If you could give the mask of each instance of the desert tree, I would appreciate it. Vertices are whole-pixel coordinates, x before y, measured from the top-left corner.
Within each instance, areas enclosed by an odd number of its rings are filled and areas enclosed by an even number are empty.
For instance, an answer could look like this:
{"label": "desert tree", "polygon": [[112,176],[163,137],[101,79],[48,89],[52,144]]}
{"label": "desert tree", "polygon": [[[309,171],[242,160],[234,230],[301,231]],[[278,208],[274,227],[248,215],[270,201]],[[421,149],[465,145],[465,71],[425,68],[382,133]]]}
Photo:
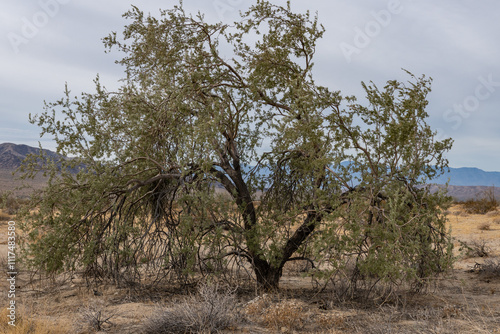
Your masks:
{"label": "desert tree", "polygon": [[91,277],[137,282],[148,276],[154,283],[173,278],[186,283],[207,272],[223,276],[230,270],[251,268],[251,275],[262,289],[277,289],[285,263],[300,259],[318,263],[318,273],[331,272],[356,258],[353,282],[366,273],[386,279],[418,280],[446,269],[450,259],[449,241],[441,212],[446,203],[444,194],[430,194],[424,184],[448,165],[443,155],[451,146],[451,140],[438,141],[425,121],[430,79],[411,76],[408,83],[389,81],[382,92],[374,84],[364,85],[369,105],[363,108],[355,99],[316,84],[313,78],[315,46],[325,31],[314,16],[294,13],[291,9],[259,0],[233,25],[207,23],[202,15],[188,15],[180,5],[160,12],[159,18],[145,14],[136,6],[123,15],[130,20],[121,37],[116,32],[103,39],[107,50],[118,49],[124,56],[116,62],[124,67],[124,76],[117,91],[108,91],[96,77],[95,92],[73,97],[67,87],[63,99],[46,104],[46,111],[30,118],[43,134],[55,137],[58,154],[72,158],[54,161],[41,156],[25,164],[26,177],[41,169],[51,177],[47,187],[32,198],[38,210],[26,210],[24,219],[27,236],[26,258],[32,266],[51,272],[82,269]]}

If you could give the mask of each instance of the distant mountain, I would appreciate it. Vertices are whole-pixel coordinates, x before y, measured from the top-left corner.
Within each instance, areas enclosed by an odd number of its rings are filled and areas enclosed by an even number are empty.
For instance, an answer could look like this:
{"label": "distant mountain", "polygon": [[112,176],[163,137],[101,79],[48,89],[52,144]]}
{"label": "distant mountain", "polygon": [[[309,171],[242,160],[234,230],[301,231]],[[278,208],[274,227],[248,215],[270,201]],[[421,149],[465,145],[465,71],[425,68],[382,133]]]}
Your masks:
{"label": "distant mountain", "polygon": [[476,168],[465,167],[463,168],[450,168],[449,172],[431,181],[436,184],[446,184],[448,177],[450,181],[449,183],[450,185],[459,186],[500,186],[500,172],[489,172]]}
{"label": "distant mountain", "polygon": [[[450,171],[432,181],[433,184],[440,185],[444,184],[450,179],[448,191],[450,195],[458,199],[474,198],[489,187],[495,186],[495,192],[500,192],[500,172],[487,172],[477,168],[450,168]],[[0,147],[0,192],[2,188],[8,189],[12,187],[6,185],[13,182],[11,173],[20,166],[23,160],[30,154],[39,154],[39,148],[9,143],[2,143]],[[45,154],[51,158],[58,159],[59,155],[49,150],[44,150]],[[246,169],[250,170],[253,166],[248,166]],[[265,169],[262,173],[269,173]],[[433,188],[437,189],[437,186]]]}
{"label": "distant mountain", "polygon": [[[21,163],[28,155],[33,154],[38,155],[40,150],[39,148],[32,147],[25,145],[21,145],[10,143],[4,143],[0,145],[0,169],[7,170],[14,170],[20,167]],[[56,159],[60,156],[58,154],[49,150],[43,150],[47,155],[52,158]]]}
{"label": "distant mountain", "polygon": [[[489,194],[493,191],[495,198],[500,199],[500,187],[476,186],[461,186],[449,185],[447,189],[447,195],[452,197],[456,200],[461,201],[465,201],[465,200],[482,198]],[[430,192],[434,192],[445,186],[443,185],[431,185]]]}

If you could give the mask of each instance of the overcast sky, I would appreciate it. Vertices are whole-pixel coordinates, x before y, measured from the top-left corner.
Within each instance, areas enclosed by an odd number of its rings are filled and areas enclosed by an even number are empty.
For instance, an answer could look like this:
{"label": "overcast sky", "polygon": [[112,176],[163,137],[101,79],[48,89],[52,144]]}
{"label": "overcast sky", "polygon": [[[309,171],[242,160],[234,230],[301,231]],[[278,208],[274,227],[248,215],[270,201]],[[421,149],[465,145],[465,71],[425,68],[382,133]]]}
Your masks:
{"label": "overcast sky", "polygon": [[[404,68],[419,76],[424,73],[434,79],[428,110],[430,123],[442,137],[452,137],[456,142],[448,156],[451,167],[476,167],[490,171],[500,171],[500,19],[500,0],[403,0],[397,1],[353,0],[291,0],[293,11],[317,13],[326,31],[317,48],[315,73],[317,82],[334,90],[341,90],[344,95],[363,96],[360,81],[373,81],[381,87],[389,79],[405,80],[409,78],[400,69]],[[28,115],[43,112],[43,100],[54,101],[62,97],[66,81],[73,93],[93,91],[93,80],[98,73],[103,84],[110,89],[116,88],[118,79],[122,77],[122,68],[114,63],[120,54],[105,54],[101,39],[114,30],[121,33],[126,22],[121,15],[129,9],[132,2],[113,0],[4,0],[0,14],[0,70],[0,141],[37,146],[40,140],[43,147],[52,149],[56,146],[47,138],[39,139],[39,128],[28,123]],[[199,10],[204,13],[207,21],[222,21],[229,23],[238,19],[240,10],[245,10],[255,1],[245,0],[183,0],[186,11],[195,13]],[[147,12],[157,16],[159,8],[168,9],[179,2],[171,0],[134,1],[132,3]],[[272,0],[277,5],[286,1]]]}

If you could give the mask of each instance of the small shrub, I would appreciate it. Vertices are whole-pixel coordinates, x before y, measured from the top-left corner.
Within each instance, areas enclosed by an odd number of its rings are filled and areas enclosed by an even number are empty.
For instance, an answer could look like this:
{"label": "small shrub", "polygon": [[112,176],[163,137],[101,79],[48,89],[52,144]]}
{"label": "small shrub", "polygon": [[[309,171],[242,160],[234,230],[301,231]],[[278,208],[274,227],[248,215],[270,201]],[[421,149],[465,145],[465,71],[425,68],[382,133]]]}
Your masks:
{"label": "small shrub", "polygon": [[287,262],[284,267],[283,270],[290,275],[296,276],[300,276],[311,271],[313,268],[313,263],[307,260],[297,260],[295,261]]}
{"label": "small shrub", "polygon": [[314,321],[317,325],[318,327],[323,329],[342,328],[344,327],[346,323],[346,319],[345,317],[341,315],[329,314],[319,314],[315,317]]}
{"label": "small shrub", "polygon": [[151,334],[202,333],[211,333],[220,331],[235,324],[238,317],[238,313],[236,309],[236,298],[234,292],[229,290],[222,292],[217,285],[202,284],[198,290],[198,295],[192,297],[186,301],[169,309],[164,307],[159,307],[157,311],[146,321],[144,333]]}
{"label": "small shrub", "polygon": [[496,258],[498,259],[492,259],[486,260],[484,264],[480,266],[479,272],[483,274],[500,277],[500,259]]}
{"label": "small shrub", "polygon": [[95,302],[95,303],[79,309],[79,316],[76,321],[75,326],[78,331],[102,331],[110,328],[114,324],[109,320],[116,315],[113,313],[106,313],[104,305],[101,303]]}
{"label": "small shrub", "polygon": [[274,304],[267,308],[263,317],[263,322],[268,328],[282,331],[285,330],[289,331],[298,330],[305,325],[307,318],[304,307],[294,300],[288,300],[275,304]]}
{"label": "small shrub", "polygon": [[491,226],[490,223],[482,223],[482,224],[478,226],[478,229],[483,231],[487,231],[491,230]]}
{"label": "small shrub", "polygon": [[490,252],[490,249],[485,240],[474,240],[470,242],[466,242],[460,241],[460,249],[464,254],[467,257],[488,257]]}
{"label": "small shrub", "polygon": [[475,264],[468,272],[474,273],[482,275],[485,275],[489,277],[500,277],[500,259],[496,258],[498,259],[490,259],[486,260],[483,264],[479,263],[476,262]]}
{"label": "small shrub", "polygon": [[259,296],[247,303],[244,309],[245,313],[250,316],[258,316],[262,315],[269,306],[271,303],[271,299],[268,294],[264,294]]}
{"label": "small shrub", "polygon": [[494,192],[494,188],[489,189],[481,194],[479,198],[475,199],[471,199],[460,203],[464,209],[465,212],[471,214],[485,214],[489,212],[497,210],[498,206],[498,202],[495,197]]}

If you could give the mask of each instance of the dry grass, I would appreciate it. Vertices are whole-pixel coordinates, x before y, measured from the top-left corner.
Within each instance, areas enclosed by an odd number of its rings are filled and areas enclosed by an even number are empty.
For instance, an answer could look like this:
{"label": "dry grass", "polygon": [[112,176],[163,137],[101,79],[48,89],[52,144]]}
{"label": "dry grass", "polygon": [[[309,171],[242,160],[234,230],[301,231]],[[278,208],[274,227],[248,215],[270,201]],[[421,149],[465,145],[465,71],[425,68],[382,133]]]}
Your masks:
{"label": "dry grass", "polygon": [[2,208],[2,212],[7,214],[10,215],[15,215],[21,207],[23,205],[28,201],[25,199],[18,198],[11,195],[9,196],[2,196],[1,200],[0,201],[0,205]]}
{"label": "dry grass", "polygon": [[147,319],[144,325],[144,333],[149,334],[204,333],[212,333],[220,331],[234,325],[238,322],[238,313],[236,299],[233,291],[226,289],[221,289],[216,285],[202,284],[199,288],[198,295],[194,296],[183,302],[171,308],[159,307],[153,315]]}
{"label": "dry grass", "polygon": [[477,273],[482,275],[486,275],[491,278],[491,277],[495,277],[500,278],[500,258],[495,258],[497,259],[488,259],[482,264],[478,264],[476,271]]}
{"label": "dry grass", "polygon": [[3,307],[0,313],[0,333],[3,334],[66,334],[70,332],[70,328],[66,325],[52,321],[34,318],[30,314],[32,313],[22,309],[16,309],[16,313],[15,326],[9,325],[10,320],[8,317],[10,311]]}
{"label": "dry grass", "polygon": [[466,248],[466,256],[470,258],[481,257],[488,257],[491,251],[490,247],[489,247],[487,242],[484,240],[474,240],[472,241],[464,244]]}
{"label": "dry grass", "polygon": [[297,298],[285,299],[280,300],[280,296],[276,295],[273,296],[265,294],[255,298],[244,305],[243,312],[246,316],[247,322],[258,324],[275,333],[275,332],[286,333],[306,332],[309,333],[331,333],[331,330],[335,328],[339,329],[345,327],[346,316],[343,313],[322,311],[309,302]]}

